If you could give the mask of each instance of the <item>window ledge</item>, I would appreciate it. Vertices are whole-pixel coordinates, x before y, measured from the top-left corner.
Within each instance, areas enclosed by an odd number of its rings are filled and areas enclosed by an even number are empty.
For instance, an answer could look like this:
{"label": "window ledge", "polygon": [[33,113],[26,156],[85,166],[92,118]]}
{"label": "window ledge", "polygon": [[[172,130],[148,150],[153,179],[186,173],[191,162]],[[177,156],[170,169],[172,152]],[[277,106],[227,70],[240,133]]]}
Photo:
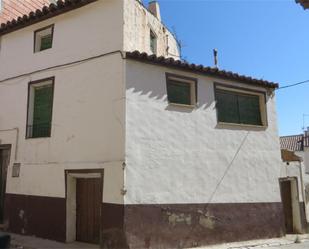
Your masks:
{"label": "window ledge", "polygon": [[197,105],[191,105],[181,104],[173,103],[169,103],[169,106],[172,106],[181,107],[193,109],[197,107]]}
{"label": "window ledge", "polygon": [[232,123],[222,122],[218,122],[218,126],[224,127],[229,126],[244,128],[250,128],[265,129],[269,126],[265,125],[258,125],[242,124]]}
{"label": "window ledge", "polygon": [[44,139],[48,139],[52,137],[50,136],[46,137],[26,137],[26,140],[33,140]]}
{"label": "window ledge", "polygon": [[52,47],[50,48],[44,49],[42,50],[34,51],[34,54],[39,54],[52,49]]}

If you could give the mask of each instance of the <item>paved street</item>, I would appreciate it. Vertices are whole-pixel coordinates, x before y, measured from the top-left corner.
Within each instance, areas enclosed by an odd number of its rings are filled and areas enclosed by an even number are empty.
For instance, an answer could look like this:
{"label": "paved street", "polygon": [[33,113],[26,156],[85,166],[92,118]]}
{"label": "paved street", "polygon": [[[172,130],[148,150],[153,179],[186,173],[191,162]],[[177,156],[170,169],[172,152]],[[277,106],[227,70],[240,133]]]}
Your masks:
{"label": "paved street", "polygon": [[309,249],[309,240],[308,242],[296,244],[287,245],[283,246],[269,247],[265,247],[263,248],[274,249]]}

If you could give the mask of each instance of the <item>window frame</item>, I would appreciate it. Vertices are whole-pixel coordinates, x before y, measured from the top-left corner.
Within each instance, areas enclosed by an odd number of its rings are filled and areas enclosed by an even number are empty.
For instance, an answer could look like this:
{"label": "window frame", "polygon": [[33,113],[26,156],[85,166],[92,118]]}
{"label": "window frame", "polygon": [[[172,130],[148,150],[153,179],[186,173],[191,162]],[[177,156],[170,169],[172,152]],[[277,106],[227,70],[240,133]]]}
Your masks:
{"label": "window frame", "polygon": [[[186,76],[170,73],[166,73],[166,88],[167,100],[169,105],[186,107],[193,108],[194,108],[197,106],[198,100],[198,80],[199,79]],[[182,83],[186,83],[190,85],[190,103],[189,105],[187,104],[176,103],[170,102],[168,95],[168,85],[170,81],[172,81]]]}
{"label": "window frame", "polygon": [[[31,81],[28,83],[28,87],[27,106],[27,112],[26,123],[25,138],[28,139],[40,139],[49,138],[51,137],[52,127],[53,112],[54,102],[55,81],[55,77],[53,76],[54,77],[50,77],[33,81]],[[44,84],[44,82],[52,82],[47,85],[51,85],[52,89],[52,98],[51,109],[51,113],[50,124],[51,122],[49,136],[35,137],[32,136],[32,134],[28,134],[31,132],[28,132],[28,128],[30,124],[29,120],[30,118],[29,114],[30,110],[29,111],[30,105],[30,101],[32,101],[31,96],[31,89],[34,88],[34,85]]]}
{"label": "window frame", "polygon": [[[53,48],[54,34],[54,26],[56,25],[52,24],[41,28],[34,31],[34,41],[33,45],[34,43],[33,52],[35,53],[39,53],[49,49],[52,49]],[[50,48],[36,51],[37,41],[37,34],[42,31],[47,30],[47,29],[51,29],[51,34],[52,44]]]}
{"label": "window frame", "polygon": [[[214,88],[215,104],[216,110],[217,124],[222,125],[240,126],[245,127],[255,127],[264,128],[268,127],[267,105],[267,90],[263,91],[261,90],[238,86],[233,86],[225,84],[214,82]],[[217,94],[218,89],[219,90],[229,92],[236,94],[243,95],[255,96],[259,97],[259,106],[261,121],[261,125],[256,124],[236,123],[227,122],[219,121],[219,112],[217,104],[218,99]]]}
{"label": "window frame", "polygon": [[[157,46],[158,41],[158,37],[154,31],[150,28],[149,39],[149,47],[152,54],[157,55],[157,51],[158,53],[157,49],[158,45]],[[154,37],[154,51],[152,51],[152,37]]]}

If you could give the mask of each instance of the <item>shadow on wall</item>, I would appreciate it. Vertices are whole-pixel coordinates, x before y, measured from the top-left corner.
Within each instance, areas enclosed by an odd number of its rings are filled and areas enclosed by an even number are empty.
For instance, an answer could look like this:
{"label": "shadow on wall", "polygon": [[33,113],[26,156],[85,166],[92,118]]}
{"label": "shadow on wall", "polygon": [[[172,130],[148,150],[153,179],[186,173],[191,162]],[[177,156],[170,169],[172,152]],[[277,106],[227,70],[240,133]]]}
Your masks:
{"label": "shadow on wall", "polygon": [[[208,82],[199,81],[198,86],[198,97],[196,106],[180,106],[168,103],[166,83],[159,80],[151,83],[148,82],[144,84],[144,82],[137,83],[137,82],[134,83],[134,87],[127,87],[127,95],[130,95],[129,99],[134,100],[132,99],[138,100],[135,102],[140,104],[153,102],[154,103],[149,105],[155,108],[160,108],[164,105],[164,110],[171,112],[186,113],[192,113],[196,111],[203,111],[216,112],[216,103],[214,93],[214,85]],[[216,119],[216,125],[212,128],[222,130],[234,130],[251,131],[255,132],[264,131],[267,129],[267,125],[265,126],[258,126],[225,124],[219,124]],[[271,97],[268,96],[266,102],[267,103]],[[153,81],[151,78],[149,81]]]}
{"label": "shadow on wall", "polygon": [[[147,102],[152,101],[162,105],[164,104],[166,105],[165,110],[173,112],[179,112],[190,113],[196,110],[205,110],[211,107],[215,110],[215,103],[214,99],[213,86],[207,86],[207,93],[198,92],[198,98],[196,106],[179,106],[172,104],[168,104],[166,83],[162,84],[159,87],[156,81],[152,86],[139,84],[136,84],[132,87],[127,88],[127,94],[138,97],[140,102]],[[206,101],[210,99],[212,101]]]}

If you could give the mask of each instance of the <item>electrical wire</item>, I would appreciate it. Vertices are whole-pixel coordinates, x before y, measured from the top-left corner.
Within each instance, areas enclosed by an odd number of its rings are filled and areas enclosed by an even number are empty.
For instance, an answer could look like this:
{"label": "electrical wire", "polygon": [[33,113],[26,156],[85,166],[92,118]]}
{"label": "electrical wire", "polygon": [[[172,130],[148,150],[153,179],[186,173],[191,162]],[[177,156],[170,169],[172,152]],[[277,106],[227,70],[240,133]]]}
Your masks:
{"label": "electrical wire", "polygon": [[309,83],[309,80],[304,80],[306,81],[303,81],[295,83],[280,87],[276,90],[279,90],[289,88],[300,85],[304,84]]}
{"label": "electrical wire", "polygon": [[118,53],[120,54],[123,59],[125,56],[122,50],[116,50],[114,51],[105,53],[90,57],[86,58],[76,61],[66,63],[39,69],[34,71],[29,72],[3,79],[0,79],[0,84],[5,82],[8,81],[23,77],[26,77],[36,73],[39,73],[44,71],[48,71],[54,69],[68,67],[81,64],[91,60],[97,59],[102,57]]}

